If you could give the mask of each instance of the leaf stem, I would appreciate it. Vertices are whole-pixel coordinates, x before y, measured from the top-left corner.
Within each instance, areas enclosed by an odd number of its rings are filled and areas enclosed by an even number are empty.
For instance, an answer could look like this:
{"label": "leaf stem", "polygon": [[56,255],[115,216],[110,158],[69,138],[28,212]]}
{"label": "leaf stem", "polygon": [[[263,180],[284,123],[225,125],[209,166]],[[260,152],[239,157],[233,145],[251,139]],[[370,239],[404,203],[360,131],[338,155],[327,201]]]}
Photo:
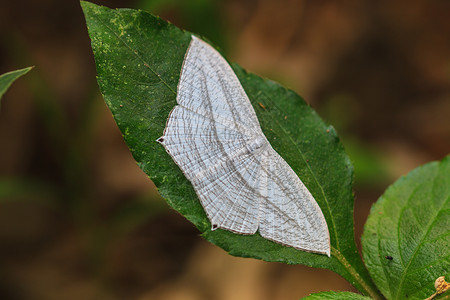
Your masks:
{"label": "leaf stem", "polygon": [[385,299],[380,293],[364,280],[356,270],[347,260],[341,253],[340,251],[333,247],[331,247],[331,252],[332,256],[336,257],[336,258],[349,273],[352,277],[359,285],[363,290],[362,292],[377,300],[381,300]]}

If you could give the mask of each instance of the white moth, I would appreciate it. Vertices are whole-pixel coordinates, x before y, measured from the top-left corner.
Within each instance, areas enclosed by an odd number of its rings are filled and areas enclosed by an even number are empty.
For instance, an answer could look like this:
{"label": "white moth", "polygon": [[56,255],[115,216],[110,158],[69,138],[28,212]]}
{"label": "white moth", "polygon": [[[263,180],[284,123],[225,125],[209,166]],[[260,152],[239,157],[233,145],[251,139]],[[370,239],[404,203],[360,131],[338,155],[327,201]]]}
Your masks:
{"label": "white moth", "polygon": [[212,46],[193,36],[185,57],[178,85],[177,104],[170,114],[162,137],[158,139],[192,184],[212,225],[212,230],[220,228],[241,234],[255,234],[258,229],[262,237],[289,246],[306,251],[330,255],[330,239],[327,224],[320,208],[309,191],[291,168],[271,146],[262,131],[254,110],[246,94],[237,77],[225,59]]}

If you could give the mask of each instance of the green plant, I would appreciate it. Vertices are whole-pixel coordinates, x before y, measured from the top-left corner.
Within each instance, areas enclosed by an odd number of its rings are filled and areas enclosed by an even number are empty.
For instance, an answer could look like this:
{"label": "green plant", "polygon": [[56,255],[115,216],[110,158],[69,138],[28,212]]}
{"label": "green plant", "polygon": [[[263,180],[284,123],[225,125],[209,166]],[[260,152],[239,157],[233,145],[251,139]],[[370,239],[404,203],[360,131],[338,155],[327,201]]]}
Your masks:
{"label": "green plant", "polygon": [[[183,59],[191,38],[191,33],[183,31],[159,18],[138,10],[124,9],[114,10],[82,1],[96,62],[100,89],[136,161],[157,187],[170,206],[181,213],[201,231],[204,238],[224,249],[232,255],[330,269],[344,277],[362,293],[375,299],[386,297],[390,299],[421,299],[433,293],[434,278],[448,275],[449,233],[450,158],[423,166],[393,185],[374,208],[368,221],[363,238],[364,264],[355,246],[353,224],[353,197],[352,190],[353,168],[333,127],[324,123],[300,96],[276,83],[248,73],[236,64],[231,65],[254,107],[263,130],[274,149],[284,157],[315,197],[327,220],[331,238],[331,257],[304,252],[263,239],[259,234],[244,236],[221,230],[213,231],[190,183],[160,145],[154,141],[162,135],[169,112],[176,104],[176,91]],[[349,299],[349,293],[332,293],[320,295],[332,299]],[[354,299],[365,299],[355,293]]]}

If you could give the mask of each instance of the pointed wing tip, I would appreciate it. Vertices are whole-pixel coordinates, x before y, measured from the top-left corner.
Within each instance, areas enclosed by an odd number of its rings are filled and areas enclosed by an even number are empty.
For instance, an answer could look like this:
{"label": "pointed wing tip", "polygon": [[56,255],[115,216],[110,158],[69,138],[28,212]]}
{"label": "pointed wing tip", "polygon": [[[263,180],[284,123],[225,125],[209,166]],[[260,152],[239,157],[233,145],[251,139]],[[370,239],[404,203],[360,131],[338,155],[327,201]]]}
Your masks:
{"label": "pointed wing tip", "polygon": [[323,255],[328,255],[326,256],[331,257],[331,251],[330,246],[329,246],[325,248],[321,247],[314,250],[310,250],[311,252],[315,252],[315,253]]}
{"label": "pointed wing tip", "polygon": [[[329,235],[325,235],[322,240],[317,240],[311,244],[307,247],[300,247],[297,249],[303,250],[314,253],[328,256],[330,259],[331,255],[331,248],[330,239]],[[293,246],[296,248],[298,247]]]}
{"label": "pointed wing tip", "polygon": [[197,43],[201,42],[205,43],[203,40],[196,36],[192,34],[191,37],[191,43],[195,42]]}
{"label": "pointed wing tip", "polygon": [[331,257],[331,245],[330,238],[328,230],[328,227],[327,230],[327,245],[325,253],[328,257]]}
{"label": "pointed wing tip", "polygon": [[325,254],[329,257],[331,257],[331,253],[330,238],[328,234],[327,239],[327,246],[324,252],[322,253]]}

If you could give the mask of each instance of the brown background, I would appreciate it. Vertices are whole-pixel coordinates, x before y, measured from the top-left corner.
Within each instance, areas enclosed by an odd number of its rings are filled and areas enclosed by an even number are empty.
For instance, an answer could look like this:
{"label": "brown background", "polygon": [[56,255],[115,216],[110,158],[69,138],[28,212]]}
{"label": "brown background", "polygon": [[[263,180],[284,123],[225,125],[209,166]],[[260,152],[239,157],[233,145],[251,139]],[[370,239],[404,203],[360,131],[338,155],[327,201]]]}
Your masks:
{"label": "brown background", "polygon": [[[95,78],[96,71],[82,12],[78,1],[25,0],[3,2],[0,14],[0,73],[32,65],[36,68],[15,83],[3,98],[0,117],[0,299],[297,299],[310,293],[325,290],[354,290],[346,281],[330,271],[232,257],[198,237],[198,232],[189,222],[168,207],[156,193],[152,184],[134,162],[100,96]],[[411,1],[305,1],[283,0],[215,1],[211,0],[131,1],[95,1],[111,7],[142,8],[157,14],[181,27],[204,35],[222,47],[229,58],[253,72],[278,81],[302,95],[326,121],[335,126],[355,166],[355,223],[358,242],[371,205],[395,179],[421,164],[444,157],[450,149],[450,2],[445,0]]]}

